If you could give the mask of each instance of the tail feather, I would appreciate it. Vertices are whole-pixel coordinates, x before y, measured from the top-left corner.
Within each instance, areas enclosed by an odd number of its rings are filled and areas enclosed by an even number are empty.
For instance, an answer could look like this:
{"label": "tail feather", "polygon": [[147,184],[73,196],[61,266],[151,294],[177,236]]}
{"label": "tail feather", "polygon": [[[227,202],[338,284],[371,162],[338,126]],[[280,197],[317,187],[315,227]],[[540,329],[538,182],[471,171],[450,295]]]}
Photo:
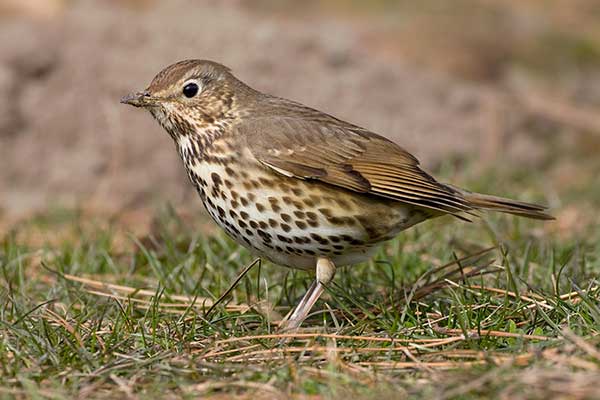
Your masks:
{"label": "tail feather", "polygon": [[549,208],[548,207],[495,196],[469,192],[465,190],[461,190],[464,197],[474,208],[479,209],[501,212],[534,219],[547,220],[551,220],[556,219],[545,211]]}

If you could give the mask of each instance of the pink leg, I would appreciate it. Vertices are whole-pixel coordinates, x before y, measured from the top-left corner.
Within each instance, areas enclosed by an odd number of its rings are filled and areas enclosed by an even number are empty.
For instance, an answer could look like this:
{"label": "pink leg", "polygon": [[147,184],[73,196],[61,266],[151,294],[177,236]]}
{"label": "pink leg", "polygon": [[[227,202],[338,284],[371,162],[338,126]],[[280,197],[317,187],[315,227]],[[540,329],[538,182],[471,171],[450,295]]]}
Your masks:
{"label": "pink leg", "polygon": [[285,331],[294,330],[298,328],[306,318],[317,300],[318,300],[324,291],[325,287],[334,277],[336,268],[332,261],[326,258],[318,258],[316,268],[316,278],[309,288],[307,292],[297,305],[289,318],[283,321],[280,328]]}

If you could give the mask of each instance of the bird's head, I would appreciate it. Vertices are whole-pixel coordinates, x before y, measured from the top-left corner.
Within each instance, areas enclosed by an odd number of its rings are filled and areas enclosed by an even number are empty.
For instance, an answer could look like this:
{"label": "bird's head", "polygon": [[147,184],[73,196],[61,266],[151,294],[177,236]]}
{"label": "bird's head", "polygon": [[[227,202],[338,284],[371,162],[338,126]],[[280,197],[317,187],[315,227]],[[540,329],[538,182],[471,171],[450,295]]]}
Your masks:
{"label": "bird's head", "polygon": [[187,60],[170,65],[157,74],[148,87],[142,91],[132,93],[120,99],[122,103],[147,109],[169,133],[175,138],[188,135],[192,132],[224,123],[234,117],[239,108],[241,97],[249,98],[254,91],[233,76],[228,68],[215,62],[204,60]]}

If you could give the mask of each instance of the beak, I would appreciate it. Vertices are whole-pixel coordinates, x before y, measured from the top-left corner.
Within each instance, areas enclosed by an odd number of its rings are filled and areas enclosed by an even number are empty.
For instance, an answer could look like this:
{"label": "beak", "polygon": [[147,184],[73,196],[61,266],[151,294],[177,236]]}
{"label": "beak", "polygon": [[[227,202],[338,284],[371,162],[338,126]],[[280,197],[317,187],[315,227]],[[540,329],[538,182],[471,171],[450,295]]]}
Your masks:
{"label": "beak", "polygon": [[121,103],[131,105],[135,107],[146,107],[150,106],[155,105],[156,99],[150,95],[150,94],[147,90],[142,92],[131,93],[123,97],[120,101]]}

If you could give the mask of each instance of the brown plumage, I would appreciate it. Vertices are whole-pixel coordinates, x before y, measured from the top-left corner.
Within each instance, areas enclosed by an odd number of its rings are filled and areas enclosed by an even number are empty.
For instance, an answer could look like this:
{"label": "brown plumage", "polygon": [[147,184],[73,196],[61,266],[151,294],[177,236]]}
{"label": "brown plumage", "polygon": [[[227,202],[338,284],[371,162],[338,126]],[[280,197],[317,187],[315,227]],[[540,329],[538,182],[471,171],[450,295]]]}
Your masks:
{"label": "brown plumage", "polygon": [[335,265],[347,265],[366,260],[377,245],[413,225],[427,219],[447,214],[463,219],[476,215],[478,210],[492,210],[538,219],[552,219],[543,206],[475,193],[439,182],[420,168],[418,160],[400,146],[372,132],[298,103],[258,92],[234,77],[228,68],[210,61],[188,60],[170,66],[159,73],[145,91],[126,96],[122,101],[135,106],[147,108],[175,141],[189,176],[210,215],[233,238],[261,256],[286,266],[305,269],[317,269],[317,279],[288,322],[288,328],[298,326],[335,272]]}

